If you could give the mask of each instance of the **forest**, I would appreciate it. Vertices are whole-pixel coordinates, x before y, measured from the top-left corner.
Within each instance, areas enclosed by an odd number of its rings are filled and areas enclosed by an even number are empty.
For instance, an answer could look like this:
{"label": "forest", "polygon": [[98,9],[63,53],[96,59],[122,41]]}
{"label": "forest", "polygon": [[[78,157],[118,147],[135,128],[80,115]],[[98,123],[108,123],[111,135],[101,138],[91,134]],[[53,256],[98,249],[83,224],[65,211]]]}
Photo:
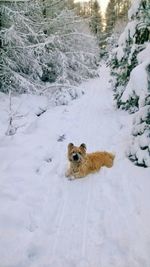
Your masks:
{"label": "forest", "polygon": [[[0,91],[6,93],[19,94],[26,93],[47,95],[57,105],[67,104],[71,100],[83,94],[77,87],[83,80],[96,77],[99,64],[103,59],[110,66],[112,77],[112,89],[114,92],[114,98],[117,108],[126,110],[131,113],[136,113],[131,134],[132,140],[132,144],[128,152],[128,156],[134,163],[145,167],[150,166],[150,149],[149,145],[150,137],[150,118],[149,73],[150,67],[148,58],[150,46],[149,44],[150,4],[148,0],[134,1],[128,15],[128,10],[131,5],[131,1],[111,0],[108,4],[105,14],[102,14],[101,8],[98,2],[93,0],[84,3],[78,2],[76,3],[72,0],[65,1],[46,0],[42,1],[21,1],[17,2],[1,1],[1,70]],[[143,74],[142,79],[136,79],[141,71]],[[137,146],[141,147],[136,154]]]}
{"label": "forest", "polygon": [[[91,0],[87,1],[69,0],[0,0],[0,49],[1,53],[0,62],[0,203],[0,267],[138,267],[150,267],[150,205],[150,75],[150,0],[109,0],[107,5],[105,0]],[[69,147],[76,148],[79,161],[75,166],[87,165],[88,153],[95,152],[112,155],[113,163],[107,164],[101,163],[99,171],[91,173],[82,179],[78,179],[78,173],[74,167],[75,177],[68,178],[66,174],[67,166],[72,166],[73,159],[69,154]]]}

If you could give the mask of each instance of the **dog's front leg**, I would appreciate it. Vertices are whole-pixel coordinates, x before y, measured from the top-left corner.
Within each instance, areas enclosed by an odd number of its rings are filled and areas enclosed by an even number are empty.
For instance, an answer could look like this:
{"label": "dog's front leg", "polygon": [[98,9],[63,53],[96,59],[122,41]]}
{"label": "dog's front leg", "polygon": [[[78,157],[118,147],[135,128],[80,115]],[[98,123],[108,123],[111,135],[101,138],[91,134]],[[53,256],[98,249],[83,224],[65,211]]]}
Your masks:
{"label": "dog's front leg", "polygon": [[69,168],[65,173],[66,178],[67,177],[70,177],[71,175],[71,170]]}
{"label": "dog's front leg", "polygon": [[70,169],[68,169],[65,174],[65,175],[68,179],[69,180],[74,180],[75,178],[72,173]]}

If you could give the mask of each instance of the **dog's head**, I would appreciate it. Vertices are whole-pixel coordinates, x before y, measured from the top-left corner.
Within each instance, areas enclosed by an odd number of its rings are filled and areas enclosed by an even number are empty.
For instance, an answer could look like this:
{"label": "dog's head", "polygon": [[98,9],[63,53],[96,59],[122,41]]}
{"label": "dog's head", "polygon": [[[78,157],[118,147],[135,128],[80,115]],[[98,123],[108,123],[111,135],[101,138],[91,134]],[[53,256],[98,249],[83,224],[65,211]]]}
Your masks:
{"label": "dog's head", "polygon": [[71,143],[68,146],[68,157],[69,161],[76,163],[79,163],[83,161],[85,157],[86,153],[86,146],[83,142],[79,147],[73,145],[75,144]]}

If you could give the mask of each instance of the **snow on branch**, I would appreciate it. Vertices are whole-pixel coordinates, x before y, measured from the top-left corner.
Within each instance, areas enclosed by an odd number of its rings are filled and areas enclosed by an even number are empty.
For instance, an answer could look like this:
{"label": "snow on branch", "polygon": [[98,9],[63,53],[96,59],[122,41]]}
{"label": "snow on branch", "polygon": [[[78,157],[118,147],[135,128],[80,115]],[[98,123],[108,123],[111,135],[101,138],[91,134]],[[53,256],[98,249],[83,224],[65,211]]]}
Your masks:
{"label": "snow on branch", "polygon": [[32,2],[32,1],[27,4],[17,3],[11,6],[4,3],[2,10],[2,28],[0,32],[2,43],[2,58],[1,62],[2,72],[1,76],[3,81],[1,89],[4,92],[11,90],[12,93],[22,93],[29,92],[37,94],[45,93],[53,88],[58,88],[57,84],[61,84],[61,88],[66,88],[68,91],[84,79],[97,75],[97,68],[98,48],[96,42],[95,37],[91,36],[87,28],[86,22],[79,23],[82,20],[76,16],[73,12],[66,9],[62,9],[55,8],[55,16],[49,14],[47,17],[43,16],[42,9],[44,7],[37,2]]}

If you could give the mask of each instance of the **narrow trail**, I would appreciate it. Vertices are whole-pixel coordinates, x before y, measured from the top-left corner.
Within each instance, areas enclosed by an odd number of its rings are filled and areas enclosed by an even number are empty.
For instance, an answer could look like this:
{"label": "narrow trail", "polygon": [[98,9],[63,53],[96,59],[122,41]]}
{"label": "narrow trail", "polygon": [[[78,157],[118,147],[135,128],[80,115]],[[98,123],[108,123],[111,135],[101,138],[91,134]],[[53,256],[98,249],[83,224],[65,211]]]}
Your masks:
{"label": "narrow trail", "polygon": [[[125,156],[125,151],[128,141],[131,123],[128,113],[114,110],[112,93],[109,87],[110,74],[107,68],[103,65],[100,70],[100,77],[86,82],[81,85],[85,92],[85,95],[64,107],[56,107],[45,112],[37,121],[35,131],[29,134],[21,134],[13,139],[9,148],[10,158],[7,163],[11,171],[11,175],[6,176],[5,187],[10,199],[17,194],[17,199],[12,201],[8,205],[8,214],[11,209],[18,209],[18,218],[12,210],[10,217],[14,218],[11,226],[12,230],[14,221],[22,226],[16,229],[16,237],[12,238],[10,245],[14,242],[17,247],[5,259],[4,254],[5,244],[0,254],[1,262],[0,267],[102,267],[150,267],[150,230],[149,193],[150,181],[148,177],[148,170],[135,167]],[[110,169],[104,168],[96,174],[90,175],[83,179],[69,181],[65,178],[67,146],[69,142],[79,145],[84,142],[87,146],[87,151],[104,150],[112,151],[116,156],[114,166]],[[18,154],[18,158],[13,162],[13,154],[23,141],[26,144]],[[20,174],[21,170],[15,167],[18,162],[25,173]],[[32,172],[27,172],[29,163],[32,167]],[[22,230],[26,236],[25,243],[22,237]],[[62,140],[58,141],[60,136],[65,136]],[[13,185],[13,193],[9,188]],[[32,149],[27,145],[32,143]]]}

